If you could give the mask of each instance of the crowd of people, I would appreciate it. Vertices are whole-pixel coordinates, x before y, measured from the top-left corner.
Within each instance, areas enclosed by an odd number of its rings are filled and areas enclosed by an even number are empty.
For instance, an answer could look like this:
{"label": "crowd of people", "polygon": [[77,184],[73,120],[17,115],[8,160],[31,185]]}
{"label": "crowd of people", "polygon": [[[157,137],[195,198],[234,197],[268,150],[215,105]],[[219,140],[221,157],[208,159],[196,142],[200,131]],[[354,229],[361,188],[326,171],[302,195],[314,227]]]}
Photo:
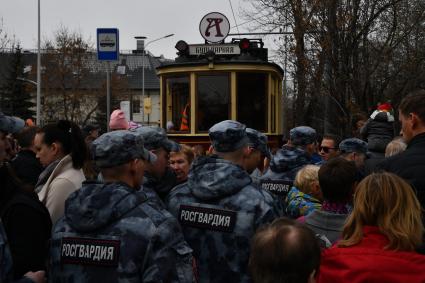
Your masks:
{"label": "crowd of people", "polygon": [[98,126],[88,125],[82,128],[70,121],[60,121],[40,127],[28,126],[19,118],[0,114],[0,282],[249,282],[260,283],[283,282],[425,282],[425,258],[423,210],[425,202],[425,91],[417,91],[406,96],[399,105],[398,116],[401,123],[400,137],[395,131],[393,110],[389,103],[381,104],[354,136],[343,139],[332,133],[318,134],[314,128],[303,125],[290,129],[289,138],[281,148],[269,149],[267,135],[233,120],[222,121],[211,127],[208,132],[211,144],[208,149],[199,145],[192,147],[169,140],[165,130],[159,127],[130,124],[119,109],[111,114],[110,131],[99,136]]}

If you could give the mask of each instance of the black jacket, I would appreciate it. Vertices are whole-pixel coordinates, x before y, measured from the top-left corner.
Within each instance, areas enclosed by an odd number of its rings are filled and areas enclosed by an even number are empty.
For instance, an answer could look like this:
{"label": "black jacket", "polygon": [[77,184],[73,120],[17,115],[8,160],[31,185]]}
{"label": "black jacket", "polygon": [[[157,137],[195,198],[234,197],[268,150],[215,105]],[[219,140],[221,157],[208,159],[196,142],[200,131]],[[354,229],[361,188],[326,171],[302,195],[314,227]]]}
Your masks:
{"label": "black jacket", "polygon": [[423,208],[425,208],[425,132],[414,137],[409,143],[405,151],[397,155],[385,159],[384,161],[377,165],[377,170],[383,170],[394,173],[408,181],[414,188],[416,190],[417,196]]}
{"label": "black jacket", "polygon": [[48,242],[50,238],[52,225],[48,211],[40,201],[35,193],[31,193],[23,192],[20,188],[20,184],[16,182],[16,177],[9,166],[4,165],[0,169],[1,190],[0,191],[0,214],[7,237],[12,255],[14,272],[15,279],[20,278],[29,271],[45,270],[48,252]]}
{"label": "black jacket", "polygon": [[394,135],[394,127],[393,122],[388,121],[386,112],[378,113],[374,119],[370,118],[361,129],[360,131],[362,138],[368,142],[368,150],[373,151],[384,153],[387,144],[393,139]]}

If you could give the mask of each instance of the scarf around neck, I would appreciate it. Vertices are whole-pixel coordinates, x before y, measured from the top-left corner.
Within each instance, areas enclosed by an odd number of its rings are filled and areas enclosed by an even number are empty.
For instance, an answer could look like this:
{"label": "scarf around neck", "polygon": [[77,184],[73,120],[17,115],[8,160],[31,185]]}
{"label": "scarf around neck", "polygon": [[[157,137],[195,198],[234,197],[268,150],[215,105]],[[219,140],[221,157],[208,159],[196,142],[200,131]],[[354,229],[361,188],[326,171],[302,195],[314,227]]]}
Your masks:
{"label": "scarf around neck", "polygon": [[35,191],[36,193],[40,192],[43,186],[47,181],[53,172],[55,168],[56,168],[60,161],[60,159],[57,159],[48,165],[42,172],[39,177],[37,182],[35,186]]}

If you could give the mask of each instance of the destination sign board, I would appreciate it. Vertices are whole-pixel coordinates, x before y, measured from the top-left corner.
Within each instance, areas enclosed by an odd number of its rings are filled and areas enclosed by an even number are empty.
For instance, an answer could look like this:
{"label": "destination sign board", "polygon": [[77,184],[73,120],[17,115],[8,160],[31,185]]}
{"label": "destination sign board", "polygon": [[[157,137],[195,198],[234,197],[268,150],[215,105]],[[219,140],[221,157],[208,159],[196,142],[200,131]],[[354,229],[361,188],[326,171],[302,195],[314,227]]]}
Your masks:
{"label": "destination sign board", "polygon": [[208,52],[208,51],[212,51],[217,55],[237,55],[241,53],[240,48],[238,44],[195,44],[193,45],[189,45],[189,54],[192,55],[202,55]]}

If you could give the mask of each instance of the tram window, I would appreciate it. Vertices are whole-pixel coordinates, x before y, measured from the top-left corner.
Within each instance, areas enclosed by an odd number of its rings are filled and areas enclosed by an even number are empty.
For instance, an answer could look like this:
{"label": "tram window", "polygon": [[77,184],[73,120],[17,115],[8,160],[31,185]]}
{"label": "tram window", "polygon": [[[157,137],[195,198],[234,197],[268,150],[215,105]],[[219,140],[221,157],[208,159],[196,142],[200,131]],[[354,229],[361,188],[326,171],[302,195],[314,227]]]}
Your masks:
{"label": "tram window", "polygon": [[189,77],[175,77],[171,78],[166,78],[166,93],[167,91],[166,102],[167,107],[166,110],[166,120],[167,118],[166,127],[168,132],[174,132],[178,131],[183,132],[189,132],[190,128],[190,109],[189,104],[190,100],[189,85]]}
{"label": "tram window", "polygon": [[257,73],[237,73],[237,105],[238,121],[245,124],[248,127],[261,131],[266,131],[267,129],[267,78],[267,74]]}
{"label": "tram window", "polygon": [[229,75],[199,75],[197,82],[197,105],[198,103],[197,119],[198,131],[207,131],[215,124],[221,121],[229,119],[230,105],[230,96]]}

